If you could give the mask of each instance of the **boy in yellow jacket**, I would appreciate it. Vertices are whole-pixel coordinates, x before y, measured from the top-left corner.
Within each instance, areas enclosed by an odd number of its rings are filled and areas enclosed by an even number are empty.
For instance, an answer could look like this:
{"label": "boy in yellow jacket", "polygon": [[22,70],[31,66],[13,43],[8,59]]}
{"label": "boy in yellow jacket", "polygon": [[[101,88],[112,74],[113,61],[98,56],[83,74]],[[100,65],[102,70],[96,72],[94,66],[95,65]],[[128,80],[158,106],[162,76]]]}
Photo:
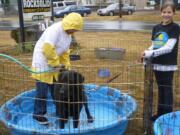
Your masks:
{"label": "boy in yellow jacket", "polygon": [[[68,15],[61,21],[52,25],[45,30],[40,38],[37,42],[34,49],[32,64],[32,67],[34,71],[41,72],[46,71],[51,68],[55,68],[60,66],[61,65],[65,65],[66,68],[70,67],[69,53],[70,53],[69,49],[71,40],[71,35],[75,32],[81,30],[82,30],[83,24],[83,20],[80,14],[76,13],[71,13]],[[33,117],[36,120],[41,124],[48,124],[48,120],[47,119],[44,115],[45,115],[47,110],[46,107],[46,100],[48,93],[49,89],[51,93],[52,96],[53,94],[53,80],[57,80],[58,75],[58,71],[53,72],[36,74],[32,74],[32,78],[36,79],[36,93]]]}

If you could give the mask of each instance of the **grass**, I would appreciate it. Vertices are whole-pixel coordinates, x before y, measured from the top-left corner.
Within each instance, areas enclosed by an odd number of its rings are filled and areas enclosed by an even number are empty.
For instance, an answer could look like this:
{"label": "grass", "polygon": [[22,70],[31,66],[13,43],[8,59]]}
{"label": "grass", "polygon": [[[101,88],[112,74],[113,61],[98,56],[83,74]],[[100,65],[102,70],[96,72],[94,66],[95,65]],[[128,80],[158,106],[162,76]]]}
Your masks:
{"label": "grass", "polygon": [[[92,12],[92,14],[91,14],[86,17],[84,17],[84,20],[87,21],[106,21],[104,20],[111,21],[119,21],[117,20],[126,21],[135,21],[146,22],[150,22],[159,23],[161,20],[161,15],[160,11],[156,10],[154,11],[138,11],[134,13],[131,15],[123,15],[122,18],[119,18],[119,16],[98,16],[96,12]],[[174,21],[176,22],[180,22],[180,11],[177,11],[174,17]],[[56,21],[61,19],[55,19]]]}
{"label": "grass", "polygon": [[0,36],[1,34],[0,39],[0,47],[6,46],[9,45],[7,46],[12,46],[16,44],[16,43],[11,37],[11,31],[0,31]]}
{"label": "grass", "polygon": [[[125,21],[132,21],[149,22],[153,22],[157,23],[161,21],[160,11],[156,10],[152,11],[137,11],[131,15],[123,15],[122,18],[119,18],[119,16],[98,16],[96,12],[92,12],[92,14],[91,14],[86,17],[84,17],[84,20],[89,21],[102,21],[106,20],[111,21],[116,21],[120,20]],[[9,17],[6,17],[0,18],[0,21],[18,21],[18,16],[13,16]],[[180,22],[180,11],[177,11],[174,17],[174,21]],[[56,22],[57,21],[62,19],[55,18]]]}
{"label": "grass", "polygon": [[[142,71],[141,73],[142,68],[134,67],[128,68],[128,63],[124,62],[128,61],[131,63],[137,63],[141,52],[149,45],[150,33],[128,32],[79,32],[74,35],[82,48],[79,52],[81,59],[80,61],[72,61],[72,68],[77,70],[85,75],[86,83],[105,84],[107,80],[114,76],[118,73],[121,73],[121,75],[111,83],[110,82],[109,86],[117,88],[122,90],[122,91],[131,93],[131,95],[137,99],[139,99],[139,103],[142,102],[140,95],[143,96],[143,93],[139,94],[135,94],[136,90],[142,91],[143,89],[142,84],[137,84],[133,82],[137,82],[142,81]],[[4,61],[3,62],[1,58],[0,72],[0,76],[1,80],[0,82],[1,86],[0,93],[2,93],[2,98],[1,96],[0,104],[4,103],[4,102],[18,94],[26,90],[30,89],[34,87],[34,80],[30,79],[30,74],[25,71],[21,68],[15,64],[11,62]],[[113,47],[122,48],[126,49],[126,53],[124,61],[115,60],[104,60],[96,59],[94,53],[94,49],[97,47]],[[9,53],[20,60],[24,63],[30,66],[31,62],[32,55],[31,53],[18,55],[11,50]],[[97,76],[97,72],[99,68],[107,68],[110,70],[111,74],[110,78],[101,78]],[[136,132],[140,132],[142,128],[142,122],[139,122],[138,127],[138,131],[135,130],[131,123],[127,134]],[[1,38],[1,42],[7,45],[10,44],[10,46],[14,44],[14,40],[7,40],[9,37],[6,31],[7,38]],[[138,111],[134,118],[138,116],[142,117],[142,111]],[[139,75],[135,77],[136,72]],[[145,39],[141,41],[141,39]]]}
{"label": "grass", "polygon": [[[124,15],[122,18],[122,20],[127,21],[134,21],[149,22],[153,22],[157,23],[161,21],[161,13],[158,11],[148,11],[144,12],[136,12],[132,15]],[[178,11],[177,11],[174,17],[174,21],[177,22],[175,21],[179,22],[180,20],[180,12]],[[119,16],[118,18],[114,17],[114,18],[119,19]]]}
{"label": "grass", "polygon": [[[138,32],[79,32],[75,34],[75,36],[81,47],[79,53],[81,57],[81,61],[72,61],[72,68],[84,74],[86,79],[86,83],[105,84],[107,80],[114,76],[118,73],[122,73],[119,77],[109,84],[107,85],[113,87],[120,89],[124,92],[128,93],[135,98],[138,104],[138,108],[137,111],[130,122],[129,127],[126,134],[131,135],[136,135],[142,134],[143,125],[142,127],[143,101],[144,88],[143,81],[143,66],[139,64],[139,60],[141,53],[146,48],[151,44],[150,40],[151,36],[150,33]],[[1,104],[18,94],[26,90],[30,89],[34,87],[34,80],[30,79],[30,74],[25,71],[14,63],[5,61],[1,59],[0,66],[0,92],[2,96],[0,101],[0,105]],[[126,52],[123,60],[109,60],[97,59],[94,53],[94,49],[98,47],[125,48]],[[20,60],[24,63],[30,66],[31,64],[32,53],[23,54],[15,55],[13,56]],[[2,32],[4,38],[0,38],[2,45],[11,46],[15,44],[13,40],[9,37],[9,32]],[[110,78],[101,78],[97,76],[97,72],[99,68],[108,68],[111,74]],[[178,90],[179,86],[178,83],[179,77],[176,73],[176,95],[177,104],[179,101],[179,94]],[[11,50],[10,54],[13,55],[13,51]]]}

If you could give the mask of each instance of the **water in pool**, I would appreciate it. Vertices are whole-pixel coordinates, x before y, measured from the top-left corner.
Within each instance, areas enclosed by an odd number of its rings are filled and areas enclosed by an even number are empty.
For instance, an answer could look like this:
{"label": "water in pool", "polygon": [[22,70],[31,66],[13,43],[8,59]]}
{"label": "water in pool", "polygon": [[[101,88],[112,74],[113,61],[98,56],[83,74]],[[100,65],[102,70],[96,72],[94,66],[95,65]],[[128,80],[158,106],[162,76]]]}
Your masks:
{"label": "water in pool", "polygon": [[88,91],[92,89],[97,85],[85,85],[86,92],[88,99],[88,104],[91,114],[94,118],[94,123],[87,123],[86,113],[83,107],[80,114],[80,121],[79,128],[74,129],[72,119],[70,117],[63,130],[59,128],[59,124],[57,118],[55,114],[55,106],[52,100],[50,95],[48,96],[47,109],[48,110],[46,116],[50,124],[46,126],[41,125],[35,121],[32,117],[33,112],[34,104],[35,91],[33,90],[25,92],[8,101],[6,104],[1,107],[2,114],[1,117],[2,121],[12,129],[13,135],[31,135],[35,133],[42,134],[42,135],[46,134],[62,134],[64,135],[77,133],[81,133],[84,135],[105,135],[103,134],[110,135],[121,135],[125,132],[127,125],[128,121],[127,120],[137,108],[135,100],[127,94],[123,94],[118,90],[106,87],[102,87],[95,91]]}
{"label": "water in pool", "polygon": [[[91,104],[89,105],[90,111],[91,113],[94,118],[94,122],[92,123],[88,123],[87,121],[86,114],[83,107],[81,114],[80,120],[81,118],[80,127],[78,128],[86,130],[87,129],[92,129],[96,128],[105,127],[111,123],[112,123],[117,120],[117,115],[118,115],[116,111],[114,111],[114,109],[106,107],[106,106],[102,104],[99,104],[95,105]],[[44,133],[45,130],[50,130],[55,129],[53,130],[58,130],[58,124],[57,117],[56,119],[54,108],[52,111],[52,106],[50,107],[49,105],[48,110],[49,110],[47,115],[46,115],[49,121],[50,121],[50,125],[48,126],[43,126],[39,124],[34,120],[32,119],[32,115],[22,115],[17,122],[18,122],[17,125],[23,127],[21,128],[26,129],[27,128],[36,130],[35,129],[40,131],[41,129]],[[66,125],[65,130],[73,129],[73,125],[71,117]]]}

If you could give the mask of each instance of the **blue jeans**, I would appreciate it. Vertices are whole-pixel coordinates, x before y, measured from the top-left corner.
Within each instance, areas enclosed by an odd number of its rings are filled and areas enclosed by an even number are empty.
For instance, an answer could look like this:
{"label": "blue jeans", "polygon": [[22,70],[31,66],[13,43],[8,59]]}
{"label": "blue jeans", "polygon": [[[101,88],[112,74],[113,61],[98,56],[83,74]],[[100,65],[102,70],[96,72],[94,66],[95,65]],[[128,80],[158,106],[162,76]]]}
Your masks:
{"label": "blue jeans", "polygon": [[51,93],[52,98],[53,97],[54,91],[54,86],[53,84],[43,83],[45,82],[36,81],[36,93],[34,107],[34,115],[42,115],[46,114],[47,110],[47,101],[48,91],[52,92]]}

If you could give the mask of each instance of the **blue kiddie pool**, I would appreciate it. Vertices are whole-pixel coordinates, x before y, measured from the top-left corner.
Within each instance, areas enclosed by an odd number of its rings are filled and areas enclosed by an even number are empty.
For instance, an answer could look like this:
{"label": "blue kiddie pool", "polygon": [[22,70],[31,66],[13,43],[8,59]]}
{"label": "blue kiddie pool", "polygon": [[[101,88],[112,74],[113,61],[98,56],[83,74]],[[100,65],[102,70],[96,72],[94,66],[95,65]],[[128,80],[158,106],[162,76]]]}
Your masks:
{"label": "blue kiddie pool", "polygon": [[155,121],[154,126],[154,131],[155,135],[180,135],[180,111],[176,111],[178,112],[174,112],[166,114],[161,116]]}
{"label": "blue kiddie pool", "polygon": [[86,114],[84,108],[82,110],[80,116],[80,121],[79,128],[74,129],[73,126],[72,120],[70,117],[64,129],[60,129],[58,125],[58,121],[55,112],[55,107],[52,100],[50,94],[48,97],[47,109],[48,111],[46,115],[50,124],[46,126],[41,125],[34,120],[32,116],[34,105],[35,90],[31,90],[23,93],[8,101],[0,108],[0,118],[6,125],[10,130],[13,135],[32,135],[36,134],[41,135],[50,135],[54,134],[69,135],[79,134],[84,135],[121,135],[125,133],[129,119],[135,111],[137,107],[135,100],[130,96],[126,94],[122,94],[118,89],[110,88],[105,86],[99,87],[96,85],[88,84],[84,86],[88,99],[88,104],[91,114],[94,118],[94,123],[88,123],[87,121]]}

